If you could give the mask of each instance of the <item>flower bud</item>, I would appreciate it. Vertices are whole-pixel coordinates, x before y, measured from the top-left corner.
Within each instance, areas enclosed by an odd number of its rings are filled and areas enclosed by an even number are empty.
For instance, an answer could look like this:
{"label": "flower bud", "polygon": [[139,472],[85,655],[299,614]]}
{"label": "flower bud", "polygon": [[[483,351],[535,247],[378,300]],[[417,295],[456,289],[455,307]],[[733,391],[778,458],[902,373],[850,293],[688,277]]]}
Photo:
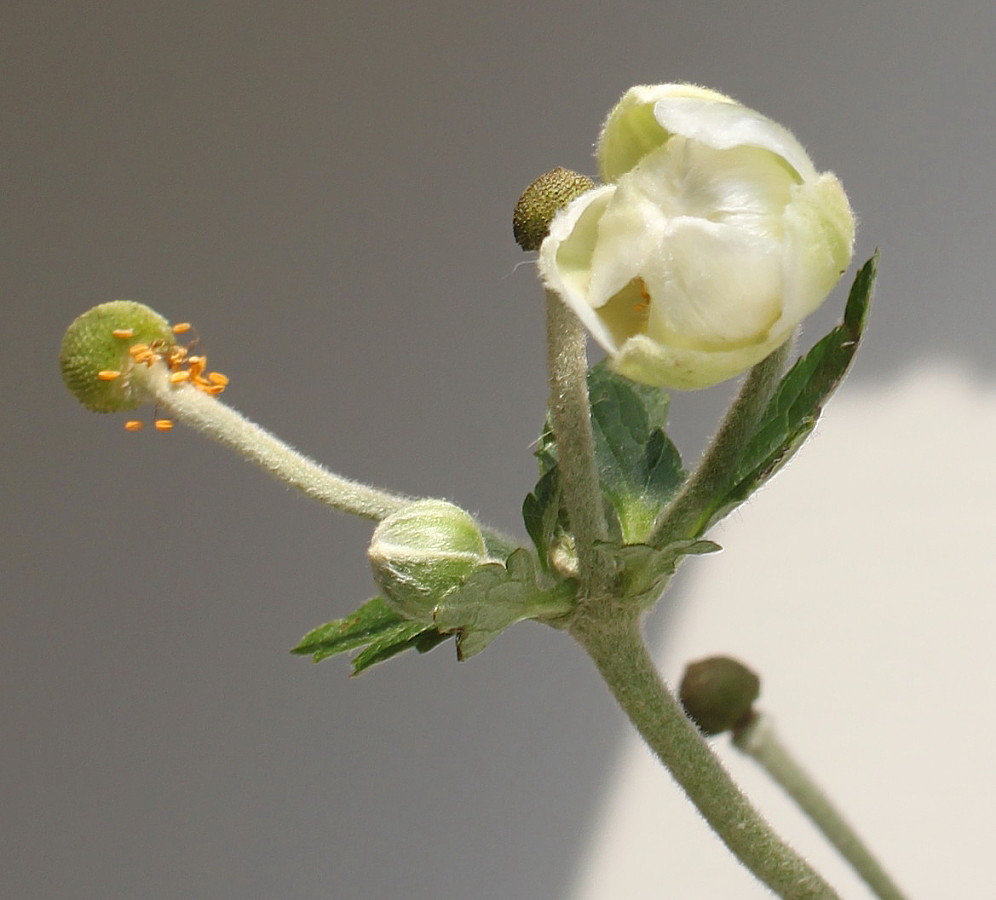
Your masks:
{"label": "flower bud", "polygon": [[615,371],[651,386],[690,389],[706,387],[732,377],[759,362],[790,337],[798,323],[821,304],[850,262],[856,224],[840,181],[832,173],[819,173],[799,142],[785,128],[720,93],[687,84],[632,87],[607,117],[596,150],[604,185],[579,196],[552,220],[537,263],[544,283],[570,306],[609,356]]}
{"label": "flower bud", "polygon": [[368,552],[375,580],[390,603],[407,618],[430,621],[435,607],[443,596],[457,586],[478,566],[489,561],[480,527],[469,513],[446,501],[429,499],[415,502],[383,519],[375,529]]}
{"label": "flower bud", "polygon": [[760,681],[758,676],[738,661],[728,657],[717,656],[705,659],[687,666],[679,691],[680,700],[690,718],[694,720],[702,732],[708,736],[739,728],[749,723],[752,716],[752,707],[760,693]]}
{"label": "flower bud", "polygon": [[558,212],[579,196],[595,187],[594,182],[586,176],[561,167],[557,168],[540,176],[527,187],[518,200],[513,215],[513,232],[515,240],[524,251],[538,250],[548,233],[550,222]]}
{"label": "flower bud", "polygon": [[130,301],[119,300],[98,305],[80,316],[69,326],[62,340],[59,360],[63,379],[67,387],[86,408],[98,412],[111,412],[135,409],[148,399],[143,391],[133,383],[134,358],[129,350],[137,344],[152,345],[166,349],[174,345],[174,336],[167,320],[145,305]]}

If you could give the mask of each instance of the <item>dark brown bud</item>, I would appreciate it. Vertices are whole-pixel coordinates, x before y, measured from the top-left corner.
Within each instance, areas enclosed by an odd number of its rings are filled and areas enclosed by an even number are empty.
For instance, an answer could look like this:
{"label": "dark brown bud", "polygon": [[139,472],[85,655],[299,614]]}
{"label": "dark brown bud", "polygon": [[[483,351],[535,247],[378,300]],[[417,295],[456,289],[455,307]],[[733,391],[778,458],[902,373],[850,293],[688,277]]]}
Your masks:
{"label": "dark brown bud", "polygon": [[752,707],[760,692],[760,681],[757,675],[738,661],[728,657],[716,656],[687,665],[679,690],[680,699],[687,713],[705,735],[710,736],[742,727],[750,722],[752,715]]}

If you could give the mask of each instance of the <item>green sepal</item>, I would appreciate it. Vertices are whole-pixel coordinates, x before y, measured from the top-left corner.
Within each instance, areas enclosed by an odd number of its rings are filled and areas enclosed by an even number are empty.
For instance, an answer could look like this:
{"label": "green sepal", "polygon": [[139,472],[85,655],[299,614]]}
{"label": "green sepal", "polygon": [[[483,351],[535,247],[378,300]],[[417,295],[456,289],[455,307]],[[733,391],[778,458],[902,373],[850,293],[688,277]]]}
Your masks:
{"label": "green sepal", "polygon": [[480,652],[503,631],[515,623],[528,619],[553,619],[564,615],[572,609],[576,587],[572,581],[564,581],[549,589],[540,588],[537,582],[537,568],[535,559],[529,551],[521,548],[513,551],[504,564],[492,563],[477,567],[460,586],[446,595],[437,606],[435,612],[435,625],[438,632],[457,634],[457,650],[459,659],[464,660]]}
{"label": "green sepal", "polygon": [[359,648],[365,648],[352,659],[353,676],[379,662],[412,648],[423,654],[445,640],[450,636],[440,633],[433,624],[405,618],[393,609],[383,597],[375,597],[347,617],[327,623],[308,632],[291,652],[300,655],[311,655],[316,663],[335,655]]}
{"label": "green sepal", "polygon": [[615,560],[618,574],[614,588],[616,595],[648,608],[659,599],[669,579],[675,572],[680,561],[686,556],[712,553],[723,549],[713,541],[692,539],[673,542],[662,548],[657,548],[644,544],[638,544],[621,546],[608,544],[599,545]]}
{"label": "green sepal", "polygon": [[744,450],[733,475],[732,486],[718,498],[700,533],[738,506],[775,474],[794,454],[812,432],[826,403],[847,374],[863,334],[875,283],[878,256],[877,252],[858,271],[848,296],[842,323],[815,344],[807,354],[800,358],[782,379]]}

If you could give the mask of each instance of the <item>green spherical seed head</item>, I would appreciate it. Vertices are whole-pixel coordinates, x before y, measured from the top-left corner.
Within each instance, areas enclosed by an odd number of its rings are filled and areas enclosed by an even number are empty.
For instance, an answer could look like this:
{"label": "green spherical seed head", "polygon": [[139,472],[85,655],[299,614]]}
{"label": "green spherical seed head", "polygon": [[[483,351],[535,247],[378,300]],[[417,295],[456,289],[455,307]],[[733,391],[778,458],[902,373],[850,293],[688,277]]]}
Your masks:
{"label": "green spherical seed head", "polygon": [[687,666],[679,691],[681,702],[689,716],[708,737],[744,726],[751,720],[753,704],[760,694],[760,681],[757,675],[735,659],[719,656],[705,659]]}
{"label": "green spherical seed head", "polygon": [[[63,338],[59,360],[63,379],[67,387],[86,408],[96,412],[126,411],[140,406],[146,400],[141,392],[132,390],[130,374],[135,365],[128,349],[137,343],[150,344],[156,340],[164,349],[174,344],[173,333],[166,319],[145,305],[131,301],[119,300],[98,305],[80,316],[69,326]],[[121,376],[107,380],[98,376],[102,372],[118,372]],[[127,337],[115,336],[114,331],[131,334]]]}
{"label": "green spherical seed head", "polygon": [[556,214],[574,199],[595,187],[594,182],[587,176],[559,167],[542,175],[526,188],[517,202],[513,216],[513,233],[516,241],[524,251],[538,250],[548,233],[550,224]]}

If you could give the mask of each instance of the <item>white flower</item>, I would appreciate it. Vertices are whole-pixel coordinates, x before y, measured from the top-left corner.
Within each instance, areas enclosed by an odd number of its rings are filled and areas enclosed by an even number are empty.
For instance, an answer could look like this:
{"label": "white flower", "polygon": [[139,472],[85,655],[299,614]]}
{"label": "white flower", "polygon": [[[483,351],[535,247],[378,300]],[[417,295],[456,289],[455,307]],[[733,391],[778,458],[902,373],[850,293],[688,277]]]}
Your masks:
{"label": "white flower", "polygon": [[802,146],[787,129],[717,92],[689,85],[632,87],[607,117],[596,152],[604,184],[578,197],[554,218],[540,252],[539,267],[544,283],[564,299],[607,352],[616,370],[635,380],[657,386],[685,389],[705,387],[734,376],[756,363],[790,337],[796,325],[820,305],[851,261],[855,222],[841,184],[832,173],[818,173]]}

